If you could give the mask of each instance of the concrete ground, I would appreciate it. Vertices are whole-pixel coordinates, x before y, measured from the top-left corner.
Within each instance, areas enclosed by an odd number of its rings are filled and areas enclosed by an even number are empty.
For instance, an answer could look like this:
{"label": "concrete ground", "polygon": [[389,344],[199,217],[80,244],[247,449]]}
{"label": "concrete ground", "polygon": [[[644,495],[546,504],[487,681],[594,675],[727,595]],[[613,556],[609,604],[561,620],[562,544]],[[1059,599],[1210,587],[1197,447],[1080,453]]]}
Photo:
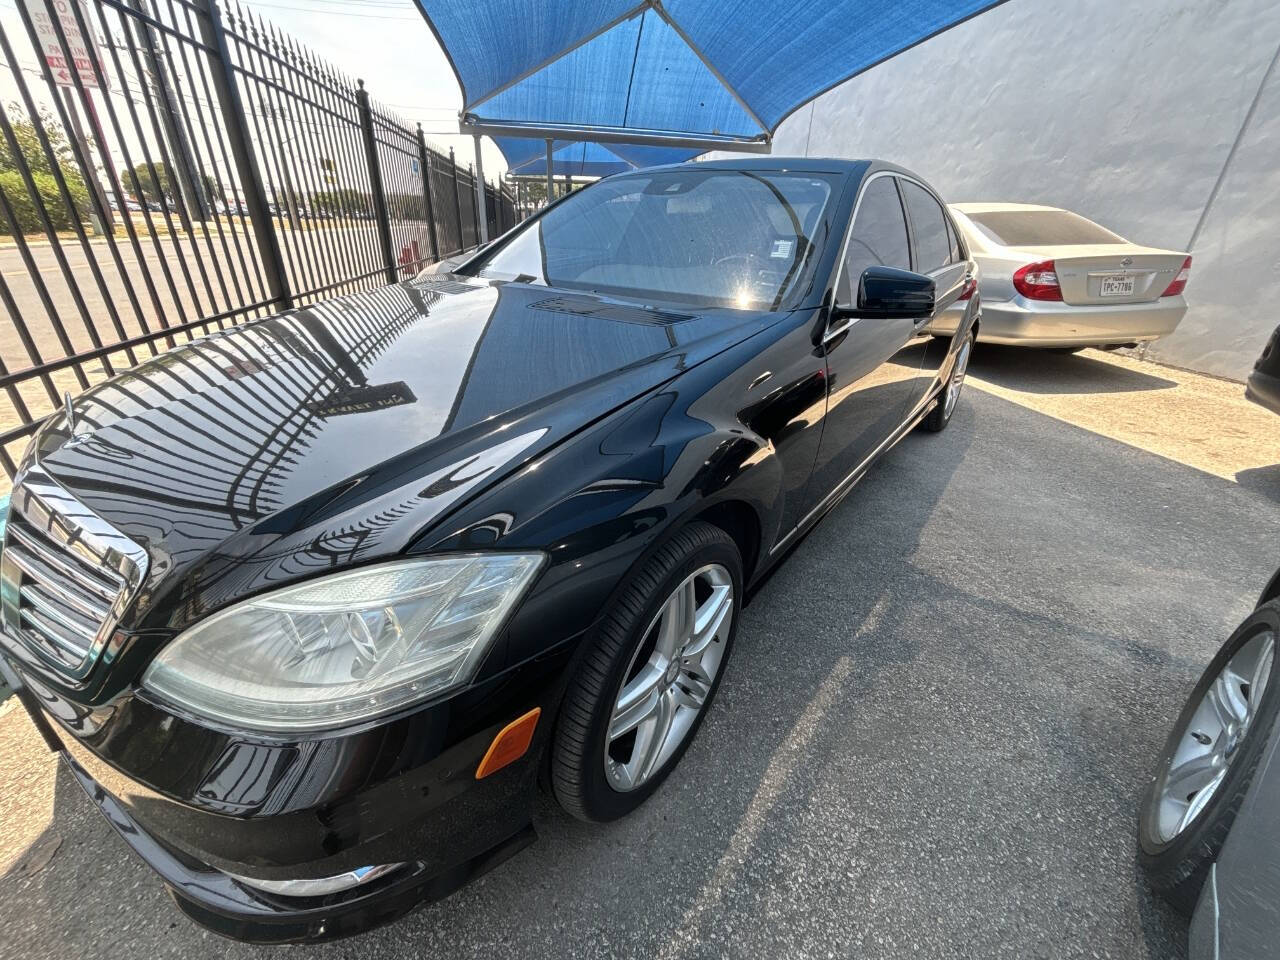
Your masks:
{"label": "concrete ground", "polygon": [[[279,951],[291,957],[562,957],[1173,958],[1185,955],[1186,924],[1151,896],[1134,859],[1135,810],[1155,753],[1193,680],[1280,561],[1279,421],[1238,400],[1240,388],[1102,354],[1051,357],[980,348],[967,392],[946,434],[910,436],[804,541],[746,609],[719,699],[677,774],[633,817],[606,827],[573,822],[544,799],[536,813],[539,843],[452,897],[380,930],[332,945]],[[0,714],[0,958],[264,956],[270,951],[218,940],[179,916],[153,877],[103,823],[10,701]]]}

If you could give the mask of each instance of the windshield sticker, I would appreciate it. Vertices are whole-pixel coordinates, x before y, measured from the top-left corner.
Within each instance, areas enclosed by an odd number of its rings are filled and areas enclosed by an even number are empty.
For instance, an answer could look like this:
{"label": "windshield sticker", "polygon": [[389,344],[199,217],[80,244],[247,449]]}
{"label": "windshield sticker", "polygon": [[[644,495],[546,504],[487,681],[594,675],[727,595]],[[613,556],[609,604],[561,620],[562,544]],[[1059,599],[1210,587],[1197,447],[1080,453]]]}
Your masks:
{"label": "windshield sticker", "polygon": [[791,255],[793,241],[789,240],[779,240],[774,242],[770,256],[771,258],[782,259],[788,259]]}

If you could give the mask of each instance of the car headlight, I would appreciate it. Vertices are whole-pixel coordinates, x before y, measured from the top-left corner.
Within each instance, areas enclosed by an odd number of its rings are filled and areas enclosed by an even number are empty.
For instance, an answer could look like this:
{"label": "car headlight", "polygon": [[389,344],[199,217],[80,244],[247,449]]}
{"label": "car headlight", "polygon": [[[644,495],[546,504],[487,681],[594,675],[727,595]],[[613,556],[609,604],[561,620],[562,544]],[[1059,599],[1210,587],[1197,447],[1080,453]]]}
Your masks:
{"label": "car headlight", "polygon": [[327,576],[238,603],[183,632],[160,652],[143,677],[142,686],[183,709],[237,727],[277,732],[314,731],[363,721],[469,682],[502,623],[533,579],[545,558],[540,554],[471,554],[392,562]]}

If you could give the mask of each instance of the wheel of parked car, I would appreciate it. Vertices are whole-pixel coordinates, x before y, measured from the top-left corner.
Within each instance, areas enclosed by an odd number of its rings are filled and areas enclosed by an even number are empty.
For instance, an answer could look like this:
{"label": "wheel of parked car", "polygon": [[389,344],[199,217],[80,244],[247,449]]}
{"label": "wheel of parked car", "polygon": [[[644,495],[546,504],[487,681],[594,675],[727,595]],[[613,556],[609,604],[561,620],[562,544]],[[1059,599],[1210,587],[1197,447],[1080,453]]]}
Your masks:
{"label": "wheel of parked car", "polygon": [[696,521],[664,544],[633,578],[603,619],[591,647],[570,684],[558,722],[551,761],[554,793],[566,811],[583,820],[606,821],[623,816],[641,804],[667,777],[689,745],[714,696],[735,636],[743,579],[742,560],[734,540],[718,527]]}
{"label": "wheel of parked car", "polygon": [[1154,888],[1180,910],[1191,913],[1209,869],[1217,857],[1244,798],[1280,704],[1280,681],[1276,676],[1276,644],[1280,631],[1280,600],[1260,605],[1238,628],[1217,653],[1194,688],[1165,745],[1141,807],[1139,830],[1140,858]]}
{"label": "wheel of parked car", "polygon": [[958,349],[951,373],[933,409],[921,423],[923,429],[933,432],[940,432],[948,425],[956,407],[967,374],[967,370],[974,343],[973,333],[969,331]]}

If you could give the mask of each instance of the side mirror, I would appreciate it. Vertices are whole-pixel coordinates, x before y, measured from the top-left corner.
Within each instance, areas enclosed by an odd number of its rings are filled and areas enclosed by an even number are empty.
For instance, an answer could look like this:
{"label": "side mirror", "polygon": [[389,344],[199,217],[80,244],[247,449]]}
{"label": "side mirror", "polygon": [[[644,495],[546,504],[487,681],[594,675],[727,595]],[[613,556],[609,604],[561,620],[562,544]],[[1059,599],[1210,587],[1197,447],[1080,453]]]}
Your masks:
{"label": "side mirror", "polygon": [[935,282],[927,276],[904,270],[885,266],[870,266],[865,269],[859,281],[858,286],[855,315],[866,317],[894,317],[922,319],[932,315],[935,305]]}

